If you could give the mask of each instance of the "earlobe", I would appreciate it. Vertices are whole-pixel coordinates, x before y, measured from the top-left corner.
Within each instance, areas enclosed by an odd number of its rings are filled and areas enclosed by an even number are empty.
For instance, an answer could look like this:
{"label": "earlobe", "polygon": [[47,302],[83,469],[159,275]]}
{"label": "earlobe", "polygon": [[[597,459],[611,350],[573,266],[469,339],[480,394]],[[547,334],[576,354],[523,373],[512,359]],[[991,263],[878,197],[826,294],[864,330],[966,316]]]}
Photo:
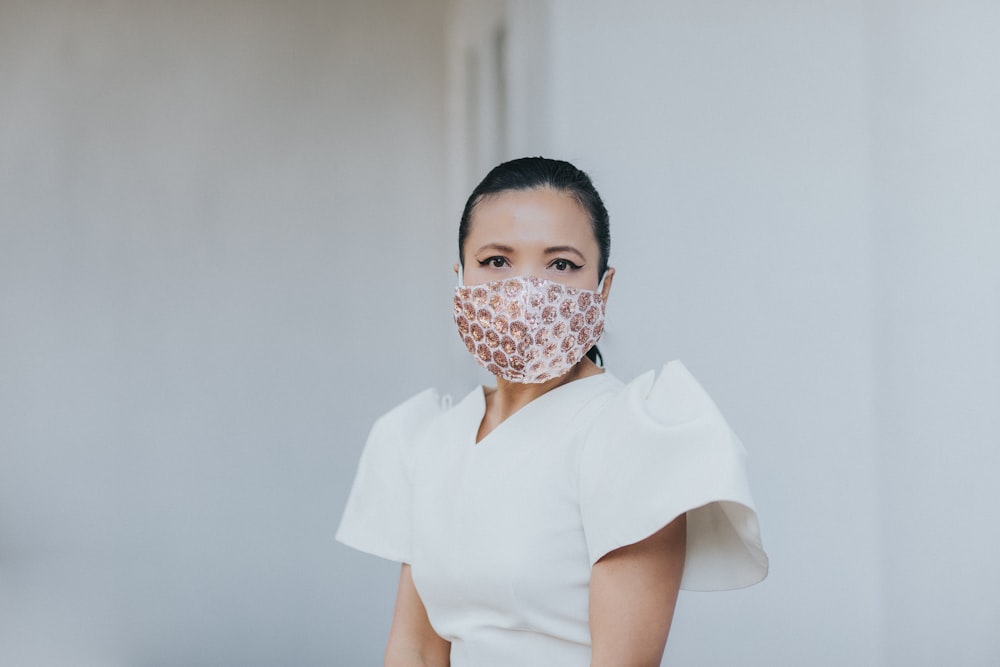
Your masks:
{"label": "earlobe", "polygon": [[459,267],[459,263],[455,263],[453,266],[453,270],[456,275],[458,275],[460,266]]}

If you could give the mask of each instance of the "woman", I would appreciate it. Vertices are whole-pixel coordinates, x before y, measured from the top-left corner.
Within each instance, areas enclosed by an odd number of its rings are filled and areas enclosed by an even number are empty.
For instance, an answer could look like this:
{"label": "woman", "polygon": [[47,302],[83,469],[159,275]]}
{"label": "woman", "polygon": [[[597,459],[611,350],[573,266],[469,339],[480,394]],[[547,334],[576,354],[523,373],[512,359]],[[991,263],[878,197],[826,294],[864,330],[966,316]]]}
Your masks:
{"label": "woman", "polygon": [[615,270],[607,266],[610,243],[608,213],[588,176],[567,162],[527,157],[496,166],[470,195],[461,220],[454,314],[459,333],[474,358],[496,376],[496,388],[478,388],[454,406],[428,389],[378,419],[370,434],[337,537],[347,545],[403,563],[385,665],[517,666],[659,665],[680,589],[717,590],[751,585],[766,577],[767,566],[743,464],[744,450],[707,395],[678,361],[667,364],[657,380],[651,371],[626,385],[599,366],[597,349]]}

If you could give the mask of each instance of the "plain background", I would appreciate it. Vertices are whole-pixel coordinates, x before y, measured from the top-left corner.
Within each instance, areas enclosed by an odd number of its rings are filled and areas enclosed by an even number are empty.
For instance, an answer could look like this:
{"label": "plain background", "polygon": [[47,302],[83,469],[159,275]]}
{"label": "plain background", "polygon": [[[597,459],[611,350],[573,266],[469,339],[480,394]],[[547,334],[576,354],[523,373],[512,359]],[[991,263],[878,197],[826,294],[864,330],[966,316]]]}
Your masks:
{"label": "plain background", "polygon": [[773,571],[762,585],[729,594],[681,594],[665,665],[994,665],[1000,662],[999,486],[1000,417],[1000,5],[985,1],[663,2],[628,0],[165,2],[0,1],[0,664],[24,666],[372,665],[380,663],[398,569],[332,541],[367,430],[375,416],[428,385],[460,396],[484,378],[467,357],[450,320],[454,236],[463,196],[491,164],[507,157],[538,153],[571,160],[591,174],[611,211],[615,284],[603,352],[622,379],[680,357],[715,398],[750,451],[750,473]]}

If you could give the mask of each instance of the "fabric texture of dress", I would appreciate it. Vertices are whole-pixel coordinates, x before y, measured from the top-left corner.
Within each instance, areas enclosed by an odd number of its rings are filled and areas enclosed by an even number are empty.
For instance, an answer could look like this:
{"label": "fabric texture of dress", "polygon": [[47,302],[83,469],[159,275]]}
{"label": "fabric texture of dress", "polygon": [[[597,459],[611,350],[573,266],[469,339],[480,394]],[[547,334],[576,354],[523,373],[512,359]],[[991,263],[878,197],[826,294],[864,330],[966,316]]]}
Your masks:
{"label": "fabric texture of dress", "polygon": [[377,420],[366,445],[336,538],[344,544],[381,557],[411,564],[413,579],[435,631],[450,642],[452,667],[588,665],[590,658],[588,597],[591,566],[607,553],[645,538],[687,512],[687,550],[681,588],[691,590],[723,590],[749,586],[765,578],[768,565],[747,480],[744,449],[706,393],[679,361],[667,364],[657,379],[652,370],[626,385],[609,373],[590,376],[555,388],[524,406],[477,443],[476,437],[486,406],[481,386],[453,406],[430,389],[410,399]]}

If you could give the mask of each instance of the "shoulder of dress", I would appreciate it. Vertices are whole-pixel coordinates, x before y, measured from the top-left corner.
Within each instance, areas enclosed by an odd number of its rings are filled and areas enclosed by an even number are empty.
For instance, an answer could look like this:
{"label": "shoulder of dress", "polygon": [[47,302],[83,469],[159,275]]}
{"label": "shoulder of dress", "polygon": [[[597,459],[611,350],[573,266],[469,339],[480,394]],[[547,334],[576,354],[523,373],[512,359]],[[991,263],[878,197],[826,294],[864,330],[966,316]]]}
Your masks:
{"label": "shoulder of dress", "polygon": [[451,400],[449,396],[442,397],[436,389],[429,388],[407,399],[379,417],[375,422],[372,429],[373,433],[388,433],[411,436],[421,431],[437,417],[450,407]]}
{"label": "shoulder of dress", "polygon": [[622,386],[616,396],[606,404],[606,416],[612,421],[627,419],[659,426],[670,426],[696,421],[711,422],[723,428],[728,428],[720,411],[710,396],[680,360],[665,363],[658,374],[653,370],[649,370]]}
{"label": "shoulder of dress", "polygon": [[687,542],[682,588],[694,590],[720,590],[751,585],[766,576],[768,563],[761,541],[746,469],[746,451],[705,390],[679,360],[666,364],[658,374],[650,370],[620,388],[609,400],[582,446],[579,469],[580,504],[591,564],[622,545],[635,543],[651,535],[682,513],[687,515]]}

